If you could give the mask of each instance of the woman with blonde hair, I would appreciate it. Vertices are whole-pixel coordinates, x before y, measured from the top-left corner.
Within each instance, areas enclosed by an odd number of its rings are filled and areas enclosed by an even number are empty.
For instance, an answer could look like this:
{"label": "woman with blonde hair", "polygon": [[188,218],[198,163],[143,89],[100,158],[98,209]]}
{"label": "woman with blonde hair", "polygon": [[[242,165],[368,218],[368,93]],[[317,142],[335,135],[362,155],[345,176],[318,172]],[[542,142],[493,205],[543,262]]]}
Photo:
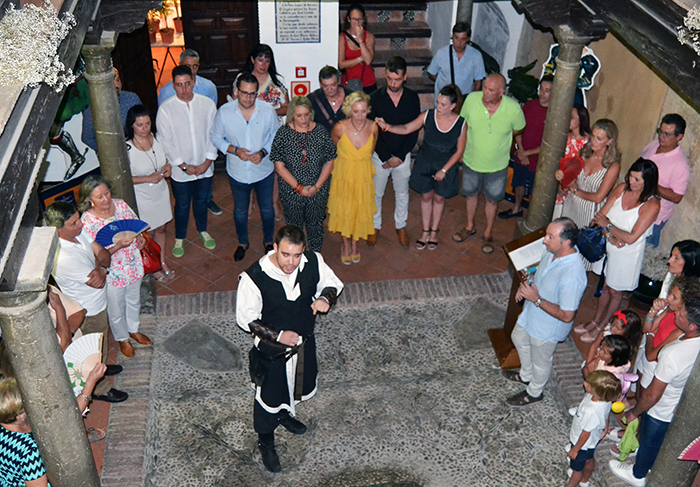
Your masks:
{"label": "woman with blonde hair", "polygon": [[328,203],[329,221],[329,231],[341,233],[343,239],[341,254],[341,260],[344,265],[360,262],[361,256],[357,248],[357,240],[366,238],[374,232],[373,216],[376,211],[373,177],[375,173],[371,158],[375,148],[378,132],[378,125],[367,118],[371,109],[369,104],[370,98],[365,92],[356,91],[347,96],[343,103],[342,109],[348,118],[337,123],[333,129],[331,136],[337,147],[338,156],[333,168],[331,185]]}
{"label": "woman with blonde hair", "polygon": [[308,246],[311,251],[320,252],[323,244],[323,228],[330,186],[330,177],[334,161],[337,155],[335,145],[325,128],[314,122],[314,114],[310,100],[304,96],[296,96],[290,102],[286,117],[287,123],[277,131],[271,147],[270,158],[274,163],[278,176],[280,197],[287,225],[294,225],[306,230],[308,238]]}

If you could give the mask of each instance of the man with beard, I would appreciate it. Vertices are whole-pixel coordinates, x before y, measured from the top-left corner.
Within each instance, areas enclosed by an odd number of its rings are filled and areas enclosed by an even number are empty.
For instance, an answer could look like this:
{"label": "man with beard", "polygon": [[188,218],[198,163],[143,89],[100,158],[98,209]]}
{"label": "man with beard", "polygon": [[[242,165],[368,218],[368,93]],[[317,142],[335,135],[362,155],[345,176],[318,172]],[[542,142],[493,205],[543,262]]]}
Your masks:
{"label": "man with beard", "polygon": [[[367,242],[370,247],[376,245],[382,222],[382,201],[389,176],[392,177],[396,203],[394,215],[396,230],[400,244],[404,247],[409,246],[409,237],[406,231],[409,197],[409,183],[411,168],[411,151],[415,145],[418,137],[418,131],[404,136],[381,131],[379,135],[372,159],[375,169],[374,177],[376,212],[373,218],[375,232],[367,238]],[[417,94],[404,86],[407,78],[407,64],[404,58],[395,55],[386,62],[386,87],[378,90],[371,94],[371,120],[380,117],[389,125],[405,125],[420,115],[420,102]]]}
{"label": "man with beard", "polygon": [[274,444],[274,431],[280,424],[293,434],[303,435],[308,428],[295,417],[295,405],[314,396],[317,389],[317,366],[314,327],[317,313],[328,313],[344,286],[318,253],[306,251],[305,235],[299,227],[289,225],[280,229],[275,238],[274,248],[240,276],[236,301],[236,317],[238,325],[245,331],[251,331],[255,337],[251,357],[251,378],[256,386],[254,406],[254,427],[259,437],[258,445],[265,467],[272,472],[280,472],[281,468]]}

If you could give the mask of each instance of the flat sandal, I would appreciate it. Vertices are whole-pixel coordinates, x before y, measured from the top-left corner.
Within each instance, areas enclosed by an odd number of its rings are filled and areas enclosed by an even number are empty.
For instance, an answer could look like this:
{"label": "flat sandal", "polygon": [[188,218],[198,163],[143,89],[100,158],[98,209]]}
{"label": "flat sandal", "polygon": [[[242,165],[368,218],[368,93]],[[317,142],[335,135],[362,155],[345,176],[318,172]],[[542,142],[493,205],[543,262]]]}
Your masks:
{"label": "flat sandal", "polygon": [[[437,249],[438,245],[438,243],[439,242],[435,241],[428,240],[427,244],[429,250],[433,250]],[[435,233],[436,235],[436,237],[440,230],[438,229],[433,230],[431,229],[430,233]]]}
{"label": "flat sandal", "polygon": [[[417,240],[415,245],[417,250],[423,250],[426,248],[426,244],[427,245],[425,241]],[[427,233],[430,234],[430,230],[423,230],[423,233]]]}

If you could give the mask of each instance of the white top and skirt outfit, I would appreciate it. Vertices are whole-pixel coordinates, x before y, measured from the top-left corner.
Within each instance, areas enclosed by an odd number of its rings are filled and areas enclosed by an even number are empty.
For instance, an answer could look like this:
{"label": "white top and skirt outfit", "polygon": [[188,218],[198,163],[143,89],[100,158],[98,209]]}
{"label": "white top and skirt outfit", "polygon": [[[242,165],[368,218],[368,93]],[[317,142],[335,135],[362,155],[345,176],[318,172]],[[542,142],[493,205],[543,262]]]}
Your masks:
{"label": "white top and skirt outfit", "polygon": [[[164,177],[159,183],[146,183],[134,184],[134,188],[138,211],[140,219],[147,222],[151,231],[171,221],[173,217],[170,200],[170,194],[167,182]],[[154,137],[151,149],[144,151],[138,149],[132,141],[127,142],[127,146],[132,176],[137,177],[149,176],[155,172],[159,172],[167,162],[165,152],[161,143]]]}

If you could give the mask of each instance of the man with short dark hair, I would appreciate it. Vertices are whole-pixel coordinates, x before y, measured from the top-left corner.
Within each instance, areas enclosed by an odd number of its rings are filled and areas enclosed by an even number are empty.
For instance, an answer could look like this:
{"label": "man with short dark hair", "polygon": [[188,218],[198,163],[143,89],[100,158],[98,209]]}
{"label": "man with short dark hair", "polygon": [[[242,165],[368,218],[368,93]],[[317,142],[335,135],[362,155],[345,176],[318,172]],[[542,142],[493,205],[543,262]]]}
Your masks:
{"label": "man with short dark hair", "polygon": [[211,189],[213,173],[213,163],[218,154],[210,139],[209,134],[216,112],[216,106],[212,100],[204,96],[193,92],[193,84],[194,80],[191,69],[187,66],[177,66],[172,70],[173,84],[177,95],[169,98],[161,105],[156,119],[159,138],[172,165],[171,186],[175,202],[174,214],[175,226],[175,240],[172,252],[176,258],[181,258],[185,252],[184,246],[191,206],[199,236],[205,248],[211,250],[216,247],[216,242],[207,231],[207,199]]}
{"label": "man with short dark hair", "polygon": [[466,198],[467,222],[465,228],[453,235],[453,241],[462,242],[476,233],[475,220],[479,193],[484,192],[486,224],[481,250],[486,254],[491,254],[494,250],[492,233],[497,211],[498,202],[504,198],[507,181],[511,145],[514,137],[518,146],[522,146],[521,135],[526,123],[522,109],[516,101],[505,95],[506,81],[502,74],[496,73],[485,78],[483,92],[474,92],[467,96],[460,114],[465,120],[467,127],[467,141],[463,157],[462,193]]}
{"label": "man with short dark hair", "polygon": [[[401,246],[408,247],[410,241],[406,231],[409,199],[409,183],[411,168],[411,152],[417,141],[418,131],[404,136],[380,130],[372,159],[375,169],[374,177],[376,212],[373,218],[375,232],[367,238],[367,242],[370,247],[376,245],[378,236],[382,226],[382,201],[388,180],[391,175],[395,195],[395,209],[394,216],[396,232]],[[420,115],[420,102],[417,94],[404,86],[407,78],[407,64],[404,58],[395,55],[386,62],[386,87],[377,90],[370,95],[371,112],[369,118],[374,119],[380,117],[389,125],[401,125],[409,123]]]}
{"label": "man with short dark hair", "polygon": [[473,91],[479,91],[482,87],[482,81],[486,76],[482,53],[468,44],[471,36],[471,25],[466,22],[457,22],[452,30],[452,45],[444,46],[438,50],[427,69],[428,77],[435,82],[435,102],[436,104],[439,91],[448,84],[454,84],[458,86],[465,97]]}
{"label": "man with short dark hair", "polygon": [[236,319],[240,328],[254,334],[254,345],[251,351],[251,379],[256,385],[254,408],[254,427],[259,437],[258,445],[265,467],[271,472],[280,472],[281,468],[274,444],[274,431],[280,424],[294,434],[304,434],[308,428],[294,416],[296,403],[312,398],[317,390],[317,365],[314,329],[317,313],[328,313],[344,286],[324,261],[320,253],[306,251],[305,233],[298,227],[290,225],[280,229],[275,239],[274,249],[241,274],[236,297]]}
{"label": "man with short dark hair", "polygon": [[319,80],[320,88],[311,93],[308,97],[312,104],[314,115],[314,121],[322,125],[330,134],[336,123],[346,118],[344,113],[341,108],[344,100],[347,95],[352,92],[348,89],[340,85],[341,77],[341,73],[335,67],[329,66],[324,66],[319,73]]}
{"label": "man with short dark hair", "polygon": [[679,114],[667,114],[662,118],[660,126],[657,130],[658,139],[649,143],[642,152],[641,157],[652,161],[657,165],[659,174],[658,189],[661,200],[661,208],[658,216],[653,226],[653,234],[647,238],[647,244],[658,247],[660,239],[661,231],[673,214],[674,206],[680,203],[687,189],[690,177],[690,168],[686,157],[679,144],[683,138],[687,122]]}
{"label": "man with short dark hair", "polygon": [[[79,213],[74,205],[63,201],[57,201],[48,206],[44,215],[48,226],[56,227],[58,236],[58,251],[52,273],[63,294],[79,303],[87,312],[80,329],[83,334],[102,333],[104,338],[102,353],[102,363],[106,364],[109,348],[108,344],[109,328],[105,282],[112,256],[104,247],[92,239],[88,233],[83,231]],[[112,388],[109,381],[103,378],[97,384],[93,392],[94,399],[113,403],[125,401],[129,395],[125,392]],[[115,375],[122,371],[121,365],[107,365],[106,376]]]}
{"label": "man with short dark hair", "polygon": [[[218,94],[216,86],[213,82],[208,79],[198,75],[198,71],[200,66],[200,58],[198,52],[192,49],[184,49],[180,55],[180,66],[186,66],[190,68],[194,77],[193,93],[205,96],[213,101],[215,105],[218,105]],[[171,81],[161,88],[158,94],[158,103],[159,107],[165,100],[177,94]],[[212,190],[210,189],[207,198],[207,208],[212,214],[217,216],[222,214],[222,210],[213,200]]]}
{"label": "man with short dark hair", "polygon": [[241,261],[249,247],[248,228],[248,211],[251,193],[254,189],[259,204],[263,230],[263,242],[266,253],[273,249],[274,227],[273,190],[275,177],[274,164],[270,159],[269,152],[279,124],[276,113],[270,105],[257,99],[259,83],[256,77],[250,73],[242,73],[236,80],[236,99],[223,105],[218,111],[210,132],[211,139],[216,147],[227,156],[227,171],[234,200],[234,220],[239,244],[234,254],[234,261]]}
{"label": "man with short dark hair", "polygon": [[543,399],[543,390],[551,374],[554,353],[557,345],[568,337],[574,318],[587,284],[587,278],[585,268],[576,247],[579,232],[575,223],[568,218],[558,218],[548,225],[544,239],[545,248],[532,283],[522,282],[516,294],[516,301],[526,300],[523,309],[512,332],[511,337],[520,358],[521,366],[520,371],[504,370],[503,374],[507,379],[526,384],[527,389],[508,398],[506,402],[513,406],[524,406]]}
{"label": "man with short dark hair", "polygon": [[540,152],[540,146],[542,141],[549,102],[553,85],[553,76],[545,75],[540,80],[537,99],[527,101],[522,108],[526,121],[526,125],[521,136],[522,144],[518,146],[514,159],[512,185],[514,192],[514,208],[499,212],[498,217],[504,219],[523,216],[521,204],[525,196],[530,195],[534,184],[535,174]]}
{"label": "man with short dark hair", "polygon": [[689,291],[687,296],[682,296],[683,300],[675,315],[675,325],[684,333],[679,338],[663,347],[659,353],[653,381],[638,400],[635,406],[625,413],[627,425],[636,418],[640,418],[639,431],[639,445],[634,465],[622,463],[616,459],[608,461],[613,474],[622,479],[632,486],[643,487],[646,483],[646,476],[653,466],[672,420],[684,389],[695,364],[700,348],[700,289],[696,278],[694,283],[689,283]]}

